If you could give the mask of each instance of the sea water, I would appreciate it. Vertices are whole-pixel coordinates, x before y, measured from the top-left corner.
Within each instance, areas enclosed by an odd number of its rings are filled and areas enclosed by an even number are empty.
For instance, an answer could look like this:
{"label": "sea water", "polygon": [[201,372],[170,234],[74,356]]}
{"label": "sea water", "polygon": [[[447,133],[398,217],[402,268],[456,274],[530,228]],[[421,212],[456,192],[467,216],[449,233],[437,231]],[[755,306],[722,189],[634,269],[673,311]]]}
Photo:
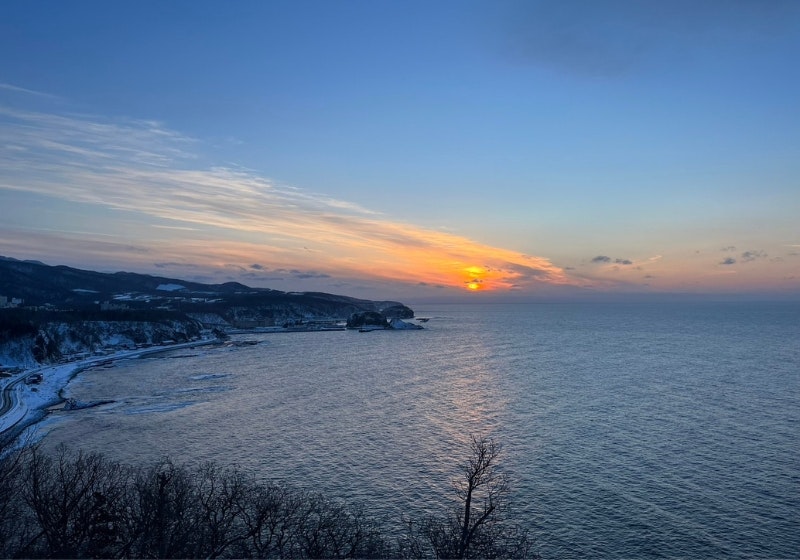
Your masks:
{"label": "sea water", "polygon": [[113,405],[53,414],[43,428],[47,448],[61,443],[103,453],[114,459],[139,465],[167,456],[185,464],[207,461],[236,466],[264,479],[281,481],[363,505],[369,513],[391,524],[406,516],[440,512],[454,504],[453,484],[473,433],[503,444],[502,468],[511,478],[514,517],[531,528],[541,555],[551,558],[605,557],[780,558],[800,556],[800,305],[769,303],[642,304],[420,305],[416,315],[431,318],[423,331],[335,332],[247,335],[259,345],[181,350],[84,372],[69,385],[66,395],[84,401],[112,399]]}

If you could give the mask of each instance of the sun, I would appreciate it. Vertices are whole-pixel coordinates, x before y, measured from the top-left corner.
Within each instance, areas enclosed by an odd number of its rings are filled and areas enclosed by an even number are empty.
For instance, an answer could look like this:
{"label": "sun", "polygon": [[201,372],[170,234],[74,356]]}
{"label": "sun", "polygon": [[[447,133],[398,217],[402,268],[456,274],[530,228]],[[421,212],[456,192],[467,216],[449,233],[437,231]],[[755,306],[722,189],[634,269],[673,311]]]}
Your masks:
{"label": "sun", "polygon": [[487,271],[484,267],[475,266],[471,266],[463,269],[464,277],[464,285],[468,291],[475,291],[484,290],[486,287],[484,282]]}

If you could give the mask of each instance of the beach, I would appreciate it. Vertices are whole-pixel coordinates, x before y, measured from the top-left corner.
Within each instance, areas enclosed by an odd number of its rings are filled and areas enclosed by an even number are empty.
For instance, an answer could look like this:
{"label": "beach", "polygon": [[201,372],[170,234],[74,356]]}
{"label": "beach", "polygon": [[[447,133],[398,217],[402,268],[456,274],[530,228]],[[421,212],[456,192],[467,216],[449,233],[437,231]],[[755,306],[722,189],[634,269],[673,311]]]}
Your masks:
{"label": "beach", "polygon": [[[26,369],[9,377],[0,378],[0,437],[10,436],[15,437],[31,426],[45,418],[47,414],[47,409],[63,402],[62,391],[73,377],[90,368],[109,365],[116,361],[136,359],[146,356],[177,349],[203,346],[223,343],[220,339],[210,338],[183,343],[156,346],[131,350],[123,350],[59,364]],[[41,376],[41,381],[34,383],[25,382],[32,376]]]}

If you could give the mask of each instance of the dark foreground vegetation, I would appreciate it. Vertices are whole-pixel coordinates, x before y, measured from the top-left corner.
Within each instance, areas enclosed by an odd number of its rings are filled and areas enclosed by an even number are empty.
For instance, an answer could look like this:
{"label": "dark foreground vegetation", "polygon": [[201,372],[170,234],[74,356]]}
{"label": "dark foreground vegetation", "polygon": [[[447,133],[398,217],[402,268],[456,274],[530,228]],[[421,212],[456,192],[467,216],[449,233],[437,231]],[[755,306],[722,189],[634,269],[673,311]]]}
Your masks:
{"label": "dark foreground vegetation", "polygon": [[508,479],[496,469],[500,448],[492,441],[474,437],[468,459],[463,464],[462,478],[454,485],[461,504],[454,511],[419,519],[405,519],[390,526],[365,516],[360,510],[307,491],[259,482],[239,470],[220,468],[210,464],[194,467],[177,466],[167,459],[148,467],[129,467],[107,460],[97,454],[74,453],[62,448],[52,457],[34,446],[11,452],[0,440],[0,557],[53,558],[497,558],[534,557],[527,531],[510,519]]}

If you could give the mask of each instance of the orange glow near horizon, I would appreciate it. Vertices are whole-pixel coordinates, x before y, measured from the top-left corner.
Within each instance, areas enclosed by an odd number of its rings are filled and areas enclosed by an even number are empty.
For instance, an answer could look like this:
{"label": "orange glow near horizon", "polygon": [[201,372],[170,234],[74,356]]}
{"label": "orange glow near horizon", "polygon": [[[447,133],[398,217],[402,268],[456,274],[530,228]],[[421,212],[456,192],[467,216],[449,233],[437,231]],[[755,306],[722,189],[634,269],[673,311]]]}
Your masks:
{"label": "orange glow near horizon", "polygon": [[[121,156],[122,150],[107,151],[117,138],[137,137],[138,128],[112,126],[78,118],[58,118],[51,122],[45,114],[18,115],[31,128],[48,121],[55,129],[42,132],[76,139],[77,147],[61,143],[53,153],[53,173],[16,186],[16,191],[44,197],[57,207],[64,199],[76,208],[72,226],[56,235],[45,229],[23,235],[3,234],[1,246],[8,247],[10,238],[16,247],[2,251],[30,255],[35,248],[43,259],[51,247],[64,247],[66,237],[77,259],[109,263],[101,266],[128,267],[137,262],[139,270],[155,266],[162,272],[190,273],[210,278],[234,278],[257,285],[284,279],[293,281],[309,279],[317,284],[364,281],[445,289],[489,292],[537,288],[543,285],[573,284],[577,281],[547,259],[493,246],[458,234],[397,221],[352,203],[276,184],[263,176],[236,168],[168,167]],[[127,222],[105,221],[103,235],[84,232],[83,222],[91,222],[97,209],[127,212]],[[144,134],[157,147],[165,135]],[[109,137],[97,137],[96,130],[108,130]],[[80,166],[76,162],[76,154],[81,154]]]}
{"label": "orange glow near horizon", "polygon": [[466,276],[465,284],[468,291],[478,291],[484,289],[483,282],[487,273],[486,269],[476,266],[470,266],[463,270]]}
{"label": "orange glow near horizon", "polygon": [[[613,259],[568,243],[585,235],[550,236],[551,250],[559,250],[564,268],[537,254],[548,246],[534,247],[531,240],[513,241],[513,249],[486,244],[473,235],[475,219],[464,214],[462,225],[422,226],[325,194],[277,183],[261,173],[234,165],[207,167],[207,156],[190,152],[203,142],[168,129],[156,122],[0,107],[4,137],[13,139],[14,151],[2,154],[0,193],[13,203],[0,206],[0,254],[100,270],[125,270],[204,282],[238,281],[251,286],[293,290],[351,291],[379,289],[390,297],[392,290],[447,296],[472,292],[481,295],[530,294],[605,292],[666,293],[777,293],[795,296],[800,288],[798,241],[791,228],[773,231],[774,236],[743,230],[736,236],[721,227],[700,238],[685,237],[685,227],[673,240],[662,234],[653,239],[609,239],[608,252],[617,243]],[[17,207],[39,218],[29,223],[15,214]],[[491,230],[478,233],[495,240]],[[57,214],[57,224],[46,218]]]}

